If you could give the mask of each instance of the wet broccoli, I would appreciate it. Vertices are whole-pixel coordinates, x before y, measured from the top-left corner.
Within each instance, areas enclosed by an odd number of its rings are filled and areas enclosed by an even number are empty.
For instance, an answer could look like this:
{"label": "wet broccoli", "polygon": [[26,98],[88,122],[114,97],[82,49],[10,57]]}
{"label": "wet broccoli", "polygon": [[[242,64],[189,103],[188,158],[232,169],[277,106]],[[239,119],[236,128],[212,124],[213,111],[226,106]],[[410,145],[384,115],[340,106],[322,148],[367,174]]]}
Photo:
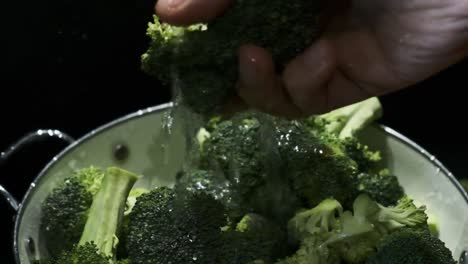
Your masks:
{"label": "wet broccoli", "polygon": [[239,213],[243,215],[250,212],[254,212],[286,222],[293,214],[299,203],[297,198],[290,187],[278,149],[274,126],[271,116],[253,111],[244,111],[236,114],[229,118],[214,118],[207,123],[204,139],[200,142],[200,160],[197,167],[214,173],[214,178],[221,179],[229,185],[229,191],[235,198]]}
{"label": "wet broccoli", "polygon": [[104,173],[102,169],[92,166],[86,168],[74,171],[71,176],[66,177],[57,187],[55,187],[42,204],[42,213],[40,223],[40,230],[44,237],[45,244],[50,255],[54,256],[65,250],[70,250],[75,243],[79,241],[87,219],[88,213],[94,197],[99,190]]}
{"label": "wet broccoli", "polygon": [[220,110],[236,92],[235,86],[237,77],[237,50],[243,44],[255,44],[263,47],[270,51],[277,65],[278,72],[293,58],[300,53],[316,39],[320,32],[320,17],[325,1],[308,1],[302,0],[286,1],[270,1],[267,5],[261,0],[235,0],[227,11],[219,17],[206,24],[196,24],[185,27],[170,26],[155,16],[153,22],[149,24],[147,34],[150,38],[150,44],[148,49],[142,56],[142,69],[147,73],[156,77],[164,83],[180,88],[183,103],[198,113],[208,114]]}
{"label": "wet broccoli", "polygon": [[61,251],[57,256],[45,261],[49,264],[62,264],[66,263],[79,264],[121,264],[128,263],[127,260],[118,260],[116,255],[117,247],[119,240],[117,236],[121,227],[127,198],[130,191],[137,180],[138,176],[128,171],[114,167],[110,167],[106,171],[103,177],[101,187],[95,196],[92,202],[85,225],[78,242],[74,243],[70,250]]}
{"label": "wet broccoli", "polygon": [[356,197],[357,169],[355,162],[343,153],[340,145],[336,144],[332,144],[313,134],[308,126],[304,122],[284,120],[278,120],[276,126],[278,142],[278,147],[288,180],[291,184],[294,191],[309,208],[317,205],[323,200],[329,198],[333,198],[344,204],[352,203],[352,200]]}
{"label": "wet broccoli", "polygon": [[257,214],[246,214],[237,225],[235,230],[223,232],[224,254],[219,254],[224,256],[219,263],[248,263],[261,260],[267,263],[272,263],[281,258],[288,255],[291,251],[287,242],[287,234],[286,229],[269,219]]}
{"label": "wet broccoli", "polygon": [[[314,208],[299,211],[289,222],[288,227],[291,238],[300,244],[299,250],[287,263],[310,263],[304,260],[312,257],[311,263],[328,263],[324,259],[332,257],[333,262],[337,258],[347,263],[362,263],[375,253],[380,242],[387,236],[401,229],[418,230],[426,230],[419,227],[427,225],[427,216],[425,212],[425,207],[416,207],[410,198],[406,197],[400,200],[396,207],[385,207],[372,200],[367,195],[361,194],[354,201],[352,210],[343,210],[342,206],[337,200],[331,199],[324,200]],[[310,254],[316,254],[321,257],[304,255],[304,248],[313,248]],[[299,258],[305,262],[296,262]],[[307,241],[313,244],[308,246]]]}
{"label": "wet broccoli", "polygon": [[205,170],[195,169],[189,170],[187,169],[177,174],[175,187],[176,190],[180,189],[194,193],[206,193],[222,203],[226,210],[230,224],[233,224],[245,214],[245,210],[242,206],[241,196],[239,194],[237,189],[232,187],[231,183],[220,174],[210,170]]}
{"label": "wet broccoli", "polygon": [[446,247],[445,243],[436,237],[432,236],[429,232],[420,232],[408,229],[403,229],[386,236],[378,246],[377,253],[373,254],[365,263],[370,264],[453,264],[457,263],[454,259],[450,250]]}
{"label": "wet broccoli", "polygon": [[187,191],[177,190],[166,187],[158,187],[147,193],[143,194],[138,198],[132,211],[129,215],[129,231],[126,240],[129,259],[132,264],[147,263],[218,263],[212,250],[220,247],[221,228],[227,224],[225,211],[223,205],[211,196],[204,193],[192,193]]}
{"label": "wet broccoli", "polygon": [[357,178],[358,182],[358,191],[365,194],[369,195],[372,199],[381,204],[387,206],[396,205],[399,199],[404,198],[405,192],[398,179],[396,176],[389,174],[388,170],[384,170],[378,173],[360,173]]}

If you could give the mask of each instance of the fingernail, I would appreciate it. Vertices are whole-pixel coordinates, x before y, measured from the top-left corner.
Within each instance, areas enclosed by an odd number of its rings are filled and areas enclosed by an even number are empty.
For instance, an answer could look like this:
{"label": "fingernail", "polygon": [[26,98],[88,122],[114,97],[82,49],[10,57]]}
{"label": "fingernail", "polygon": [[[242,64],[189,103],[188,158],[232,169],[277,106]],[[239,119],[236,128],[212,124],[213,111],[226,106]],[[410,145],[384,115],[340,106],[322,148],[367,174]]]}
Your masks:
{"label": "fingernail", "polygon": [[187,0],[166,0],[168,1],[167,3],[169,8],[176,8],[180,6],[180,5],[186,1]]}

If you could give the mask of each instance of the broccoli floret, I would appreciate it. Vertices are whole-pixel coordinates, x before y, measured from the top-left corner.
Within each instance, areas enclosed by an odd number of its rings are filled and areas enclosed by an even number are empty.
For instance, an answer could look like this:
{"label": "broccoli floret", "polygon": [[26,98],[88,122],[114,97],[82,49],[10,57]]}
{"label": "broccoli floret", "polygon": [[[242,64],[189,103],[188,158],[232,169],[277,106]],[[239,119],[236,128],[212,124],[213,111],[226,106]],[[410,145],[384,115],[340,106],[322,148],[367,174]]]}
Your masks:
{"label": "broccoli floret", "polygon": [[221,227],[225,226],[227,222],[224,208],[222,204],[206,193],[192,193],[187,191],[177,190],[166,187],[158,187],[142,195],[138,198],[129,217],[129,231],[127,239],[127,250],[131,264],[148,263],[217,263],[212,251],[220,246]]}
{"label": "broccoli floret", "polygon": [[267,263],[272,263],[278,259],[285,257],[290,253],[287,241],[287,234],[286,230],[276,223],[260,215],[254,213],[245,215],[237,225],[235,230],[223,232],[224,250],[223,259],[220,259],[220,263],[248,263],[261,260]]}
{"label": "broccoli floret", "polygon": [[290,235],[296,240],[300,241],[307,237],[311,235],[319,234],[328,233],[337,228],[338,223],[338,217],[343,214],[343,207],[337,200],[333,199],[324,199],[320,204],[313,208],[309,210],[301,210],[290,220],[288,224],[288,228]]}
{"label": "broccoli floret", "polygon": [[339,143],[332,143],[314,135],[309,126],[303,122],[277,119],[276,130],[278,141],[279,151],[281,155],[281,159],[285,167],[285,172],[291,184],[294,191],[305,203],[308,208],[315,206],[325,199],[332,198],[337,200],[346,206],[351,203],[356,196],[357,170],[355,162],[344,154]]}
{"label": "broccoli floret", "polygon": [[330,250],[327,246],[323,246],[323,241],[315,236],[309,236],[304,239],[301,244],[300,248],[292,255],[278,261],[274,264],[338,264],[342,263],[340,257],[334,252]]}
{"label": "broccoli floret", "polygon": [[156,77],[164,83],[180,87],[183,102],[196,112],[203,113],[210,113],[219,110],[236,92],[235,85],[238,73],[237,68],[237,50],[243,44],[254,44],[262,46],[270,51],[277,66],[278,72],[293,58],[311,44],[319,34],[319,24],[323,2],[298,0],[290,1],[270,1],[267,6],[263,1],[255,0],[235,0],[227,11],[222,15],[206,24],[197,24],[186,27],[169,26],[160,22],[158,17],[154,16],[154,23],[150,23],[147,34],[151,40],[150,46],[142,57],[142,69],[147,73]]}
{"label": "broccoli floret", "polygon": [[298,206],[299,202],[288,182],[289,181],[278,150],[277,141],[274,126],[273,117],[254,111],[239,112],[227,119],[216,118],[209,121],[206,127],[205,137],[198,137],[204,139],[200,143],[200,161],[198,167],[213,172],[215,178],[228,183],[231,196],[235,196],[239,207],[240,216],[250,212],[255,212],[285,222],[291,217]]}
{"label": "broccoli floret", "polygon": [[78,243],[75,243],[70,250],[62,251],[58,256],[51,259],[48,263],[55,264],[73,263],[80,264],[116,264],[125,263],[127,260],[118,261],[116,254],[117,246],[119,241],[117,235],[121,226],[125,208],[126,200],[131,189],[138,178],[135,174],[116,167],[110,167],[106,171],[103,177],[101,187],[93,199],[84,228]]}
{"label": "broccoli floret", "polygon": [[[131,190],[127,198],[122,225],[119,231],[118,238],[119,236],[119,242],[117,248],[117,259],[124,259],[128,258],[128,254],[126,249],[127,247],[126,243],[127,243],[126,239],[127,239],[129,231],[128,223],[129,221],[129,216],[137,200],[141,195],[149,192],[149,190],[144,188],[136,188]],[[118,264],[123,264],[122,262]]]}
{"label": "broccoli floret", "polygon": [[359,171],[365,173],[373,173],[377,172],[378,168],[378,164],[381,160],[380,151],[373,151],[369,149],[369,146],[362,144],[357,138],[353,137],[342,140],[344,146],[344,150],[347,156],[356,162]]}
{"label": "broccoli floret", "polygon": [[55,256],[65,250],[71,250],[74,244],[79,241],[87,219],[89,208],[90,208],[94,197],[99,190],[104,173],[102,169],[92,166],[86,168],[73,171],[72,175],[67,177],[56,187],[52,191],[47,197],[42,205],[42,213],[40,223],[40,229],[44,238],[44,242],[48,251],[50,256]]}
{"label": "broccoli floret", "polygon": [[376,252],[377,246],[383,238],[392,233],[401,229],[422,230],[417,228],[426,224],[427,217],[425,216],[424,207],[418,208],[413,204],[411,199],[407,198],[401,199],[396,207],[385,207],[372,200],[366,194],[361,194],[354,201],[352,210],[344,210],[341,204],[336,199],[329,199],[323,200],[320,204],[313,208],[306,210],[299,211],[294,218],[291,219],[288,225],[289,229],[289,234],[294,240],[299,241],[301,247],[304,247],[304,240],[311,239],[315,244],[316,250],[324,250],[328,256],[338,257],[346,263],[363,263],[370,256]]}
{"label": "broccoli floret", "polygon": [[215,199],[221,202],[226,209],[228,215],[229,221],[234,223],[244,215],[244,209],[240,206],[242,206],[241,198],[236,188],[232,187],[229,181],[224,178],[220,173],[215,173],[214,171],[193,169],[194,170],[185,170],[178,173],[176,180],[175,189],[180,189],[195,193],[204,193],[210,195]]}
{"label": "broccoli floret", "polygon": [[238,183],[242,195],[249,192],[251,188],[255,187],[263,183],[267,177],[267,172],[264,161],[267,157],[268,153],[265,152],[262,145],[262,115],[258,113],[249,112],[245,112],[234,115],[231,119],[221,120],[216,124],[210,124],[215,127],[209,133],[209,137],[203,141],[200,161],[201,167],[205,169],[220,170],[225,178],[232,182]]}
{"label": "broccoli floret", "polygon": [[372,199],[381,204],[385,206],[391,206],[396,205],[399,200],[405,196],[405,192],[398,179],[395,175],[389,174],[387,170],[385,170],[378,173],[360,173],[358,176],[358,192],[366,194]]}
{"label": "broccoli floret", "polygon": [[[404,227],[409,227],[415,229],[428,230],[428,222],[427,224],[428,217],[426,213],[426,206],[424,205],[417,207],[409,196],[406,195],[398,201],[396,206],[385,207],[385,206],[378,204],[379,209],[376,214],[372,217],[377,228],[379,228],[381,232],[391,232],[397,229]],[[366,197],[365,195],[360,197]],[[365,198],[369,200],[369,197]]]}
{"label": "broccoli floret", "polygon": [[420,232],[408,229],[402,229],[384,238],[378,246],[377,253],[371,256],[366,263],[369,264],[453,264],[457,263],[453,258],[451,251],[446,246],[444,242],[426,232]]}

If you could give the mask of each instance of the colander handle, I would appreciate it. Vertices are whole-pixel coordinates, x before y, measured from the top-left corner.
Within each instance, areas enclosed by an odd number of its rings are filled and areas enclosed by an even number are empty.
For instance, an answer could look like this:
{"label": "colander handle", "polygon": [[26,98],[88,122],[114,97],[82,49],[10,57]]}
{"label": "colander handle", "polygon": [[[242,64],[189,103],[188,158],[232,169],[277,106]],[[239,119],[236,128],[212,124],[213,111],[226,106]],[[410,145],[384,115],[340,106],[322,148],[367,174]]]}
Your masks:
{"label": "colander handle", "polygon": [[[28,133],[6,149],[6,151],[0,153],[0,167],[8,161],[11,156],[20,151],[25,147],[40,141],[52,138],[55,138],[65,142],[65,143],[72,144],[75,140],[70,136],[65,133],[58,130],[52,129],[40,129],[33,132]],[[19,204],[15,197],[5,188],[0,184],[0,196],[3,197],[13,210],[17,211],[19,207]]]}

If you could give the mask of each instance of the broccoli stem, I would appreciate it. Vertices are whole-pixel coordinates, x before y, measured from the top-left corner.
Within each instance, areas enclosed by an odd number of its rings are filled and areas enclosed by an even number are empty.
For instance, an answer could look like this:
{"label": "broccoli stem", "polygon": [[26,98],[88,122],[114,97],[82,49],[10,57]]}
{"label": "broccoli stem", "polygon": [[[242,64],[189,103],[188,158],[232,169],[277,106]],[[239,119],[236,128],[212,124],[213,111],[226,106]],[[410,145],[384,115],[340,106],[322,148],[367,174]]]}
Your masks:
{"label": "broccoli stem", "polygon": [[123,169],[111,167],[106,170],[106,173],[103,179],[101,188],[96,195],[91,206],[86,224],[78,245],[84,245],[91,242],[95,244],[99,253],[108,257],[115,258],[115,252],[118,242],[117,234],[123,219],[124,212],[127,198],[133,186],[138,179],[137,175]]}
{"label": "broccoli stem", "polygon": [[321,115],[321,117],[331,122],[327,127],[327,131],[338,135],[340,139],[345,139],[353,136],[372,122],[380,118],[383,113],[381,103],[377,97],[372,97],[368,99],[337,109],[325,114]]}

